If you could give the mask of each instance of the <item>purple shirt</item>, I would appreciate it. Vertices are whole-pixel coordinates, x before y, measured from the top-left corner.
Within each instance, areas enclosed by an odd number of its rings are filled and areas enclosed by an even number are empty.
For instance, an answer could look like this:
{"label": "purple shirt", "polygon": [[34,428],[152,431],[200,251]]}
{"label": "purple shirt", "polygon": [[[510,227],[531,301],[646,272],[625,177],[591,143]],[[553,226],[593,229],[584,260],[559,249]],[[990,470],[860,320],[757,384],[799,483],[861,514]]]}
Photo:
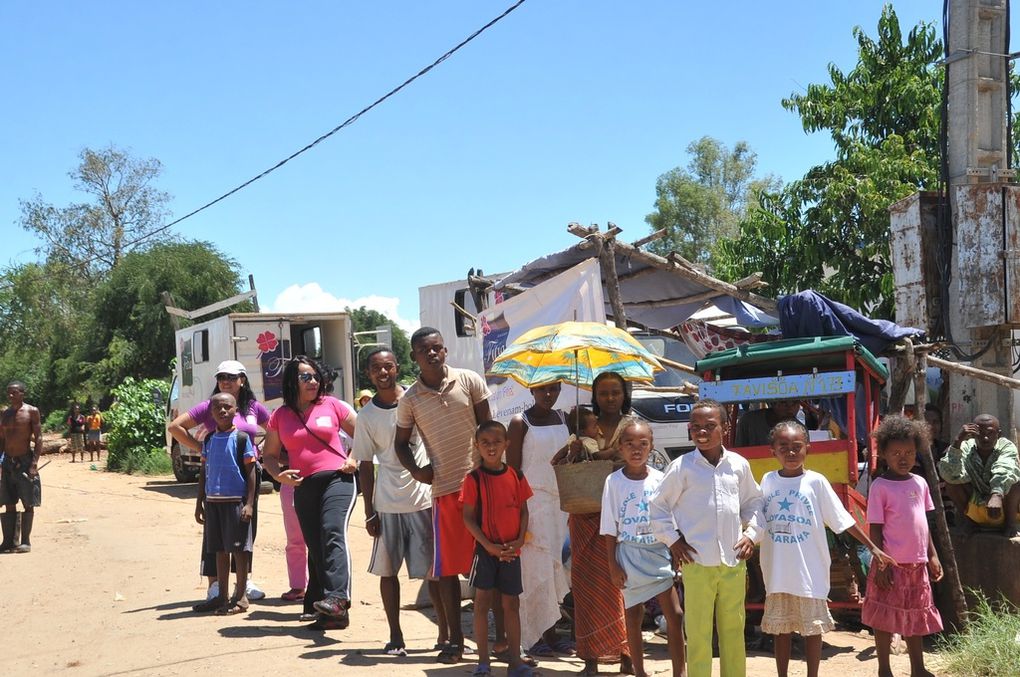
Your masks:
{"label": "purple shirt", "polygon": [[912,475],[904,480],[875,479],[869,490],[867,510],[867,523],[883,525],[883,541],[882,549],[901,565],[928,562],[929,531],[925,512],[935,510],[926,481],[918,476]]}
{"label": "purple shirt", "polygon": [[[248,412],[243,416],[240,411],[235,416],[233,422],[236,429],[246,432],[253,443],[258,432],[258,425],[264,425],[269,421],[270,413],[260,402],[253,400],[249,405]],[[216,430],[217,425],[211,411],[211,400],[205,400],[188,411],[188,415],[199,425],[203,426],[208,434],[212,433]]]}

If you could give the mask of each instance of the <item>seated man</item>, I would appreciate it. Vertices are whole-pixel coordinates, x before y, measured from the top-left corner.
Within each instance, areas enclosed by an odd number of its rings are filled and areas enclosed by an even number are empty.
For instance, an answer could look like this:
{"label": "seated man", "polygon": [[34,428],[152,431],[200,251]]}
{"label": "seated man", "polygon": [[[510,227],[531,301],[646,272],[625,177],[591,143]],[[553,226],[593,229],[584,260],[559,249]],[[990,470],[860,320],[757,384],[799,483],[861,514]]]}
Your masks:
{"label": "seated man", "polygon": [[735,431],[734,446],[739,447],[764,445],[768,444],[768,435],[772,428],[779,422],[796,419],[801,406],[798,400],[771,401],[768,408],[755,410],[747,412],[739,418]]}
{"label": "seated man", "polygon": [[961,525],[966,533],[972,532],[977,525],[1001,526],[1006,537],[1011,538],[1020,535],[1017,529],[1017,512],[1020,505],[1020,463],[1015,445],[1005,437],[1000,437],[1000,423],[993,415],[980,414],[970,423],[964,425],[945,455],[938,464],[939,473],[946,482],[949,495],[962,518]]}

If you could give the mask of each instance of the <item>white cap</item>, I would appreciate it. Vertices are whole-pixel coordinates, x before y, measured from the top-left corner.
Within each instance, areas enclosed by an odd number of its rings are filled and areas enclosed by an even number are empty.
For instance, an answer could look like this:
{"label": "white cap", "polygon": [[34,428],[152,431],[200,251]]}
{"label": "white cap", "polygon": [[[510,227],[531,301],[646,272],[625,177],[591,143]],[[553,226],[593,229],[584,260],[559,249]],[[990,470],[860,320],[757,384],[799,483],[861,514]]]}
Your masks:
{"label": "white cap", "polygon": [[216,374],[241,375],[241,374],[246,375],[246,368],[241,362],[234,360],[225,360],[220,363],[217,368]]}

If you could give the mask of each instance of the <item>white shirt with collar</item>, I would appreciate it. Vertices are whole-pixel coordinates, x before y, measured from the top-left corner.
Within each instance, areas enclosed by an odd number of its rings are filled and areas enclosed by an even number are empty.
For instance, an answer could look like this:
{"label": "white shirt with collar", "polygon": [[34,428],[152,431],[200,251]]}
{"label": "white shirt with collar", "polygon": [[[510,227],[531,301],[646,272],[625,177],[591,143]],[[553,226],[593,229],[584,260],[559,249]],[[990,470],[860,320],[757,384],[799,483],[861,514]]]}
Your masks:
{"label": "white shirt with collar", "polygon": [[737,453],[724,449],[717,465],[713,465],[696,449],[674,460],[668,467],[649,506],[654,534],[659,541],[669,546],[678,541],[681,534],[696,551],[693,560],[703,566],[736,566],[739,562],[733,547],[745,534],[754,542],[756,535],[754,516],[763,508],[763,497],[759,485],[755,482],[748,462]]}

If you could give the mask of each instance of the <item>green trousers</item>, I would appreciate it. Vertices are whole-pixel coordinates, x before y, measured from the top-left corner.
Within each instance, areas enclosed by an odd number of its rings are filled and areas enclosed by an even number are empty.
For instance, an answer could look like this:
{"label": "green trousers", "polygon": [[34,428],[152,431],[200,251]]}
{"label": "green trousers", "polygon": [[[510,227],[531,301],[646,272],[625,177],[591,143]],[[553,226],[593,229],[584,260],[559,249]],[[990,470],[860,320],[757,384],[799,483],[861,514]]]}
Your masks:
{"label": "green trousers", "polygon": [[683,565],[685,627],[687,638],[687,659],[688,677],[712,677],[712,657],[713,621],[718,630],[721,677],[746,677],[746,656],[744,639],[746,566],[742,561],[735,567],[723,565],[709,567],[696,564]]}

